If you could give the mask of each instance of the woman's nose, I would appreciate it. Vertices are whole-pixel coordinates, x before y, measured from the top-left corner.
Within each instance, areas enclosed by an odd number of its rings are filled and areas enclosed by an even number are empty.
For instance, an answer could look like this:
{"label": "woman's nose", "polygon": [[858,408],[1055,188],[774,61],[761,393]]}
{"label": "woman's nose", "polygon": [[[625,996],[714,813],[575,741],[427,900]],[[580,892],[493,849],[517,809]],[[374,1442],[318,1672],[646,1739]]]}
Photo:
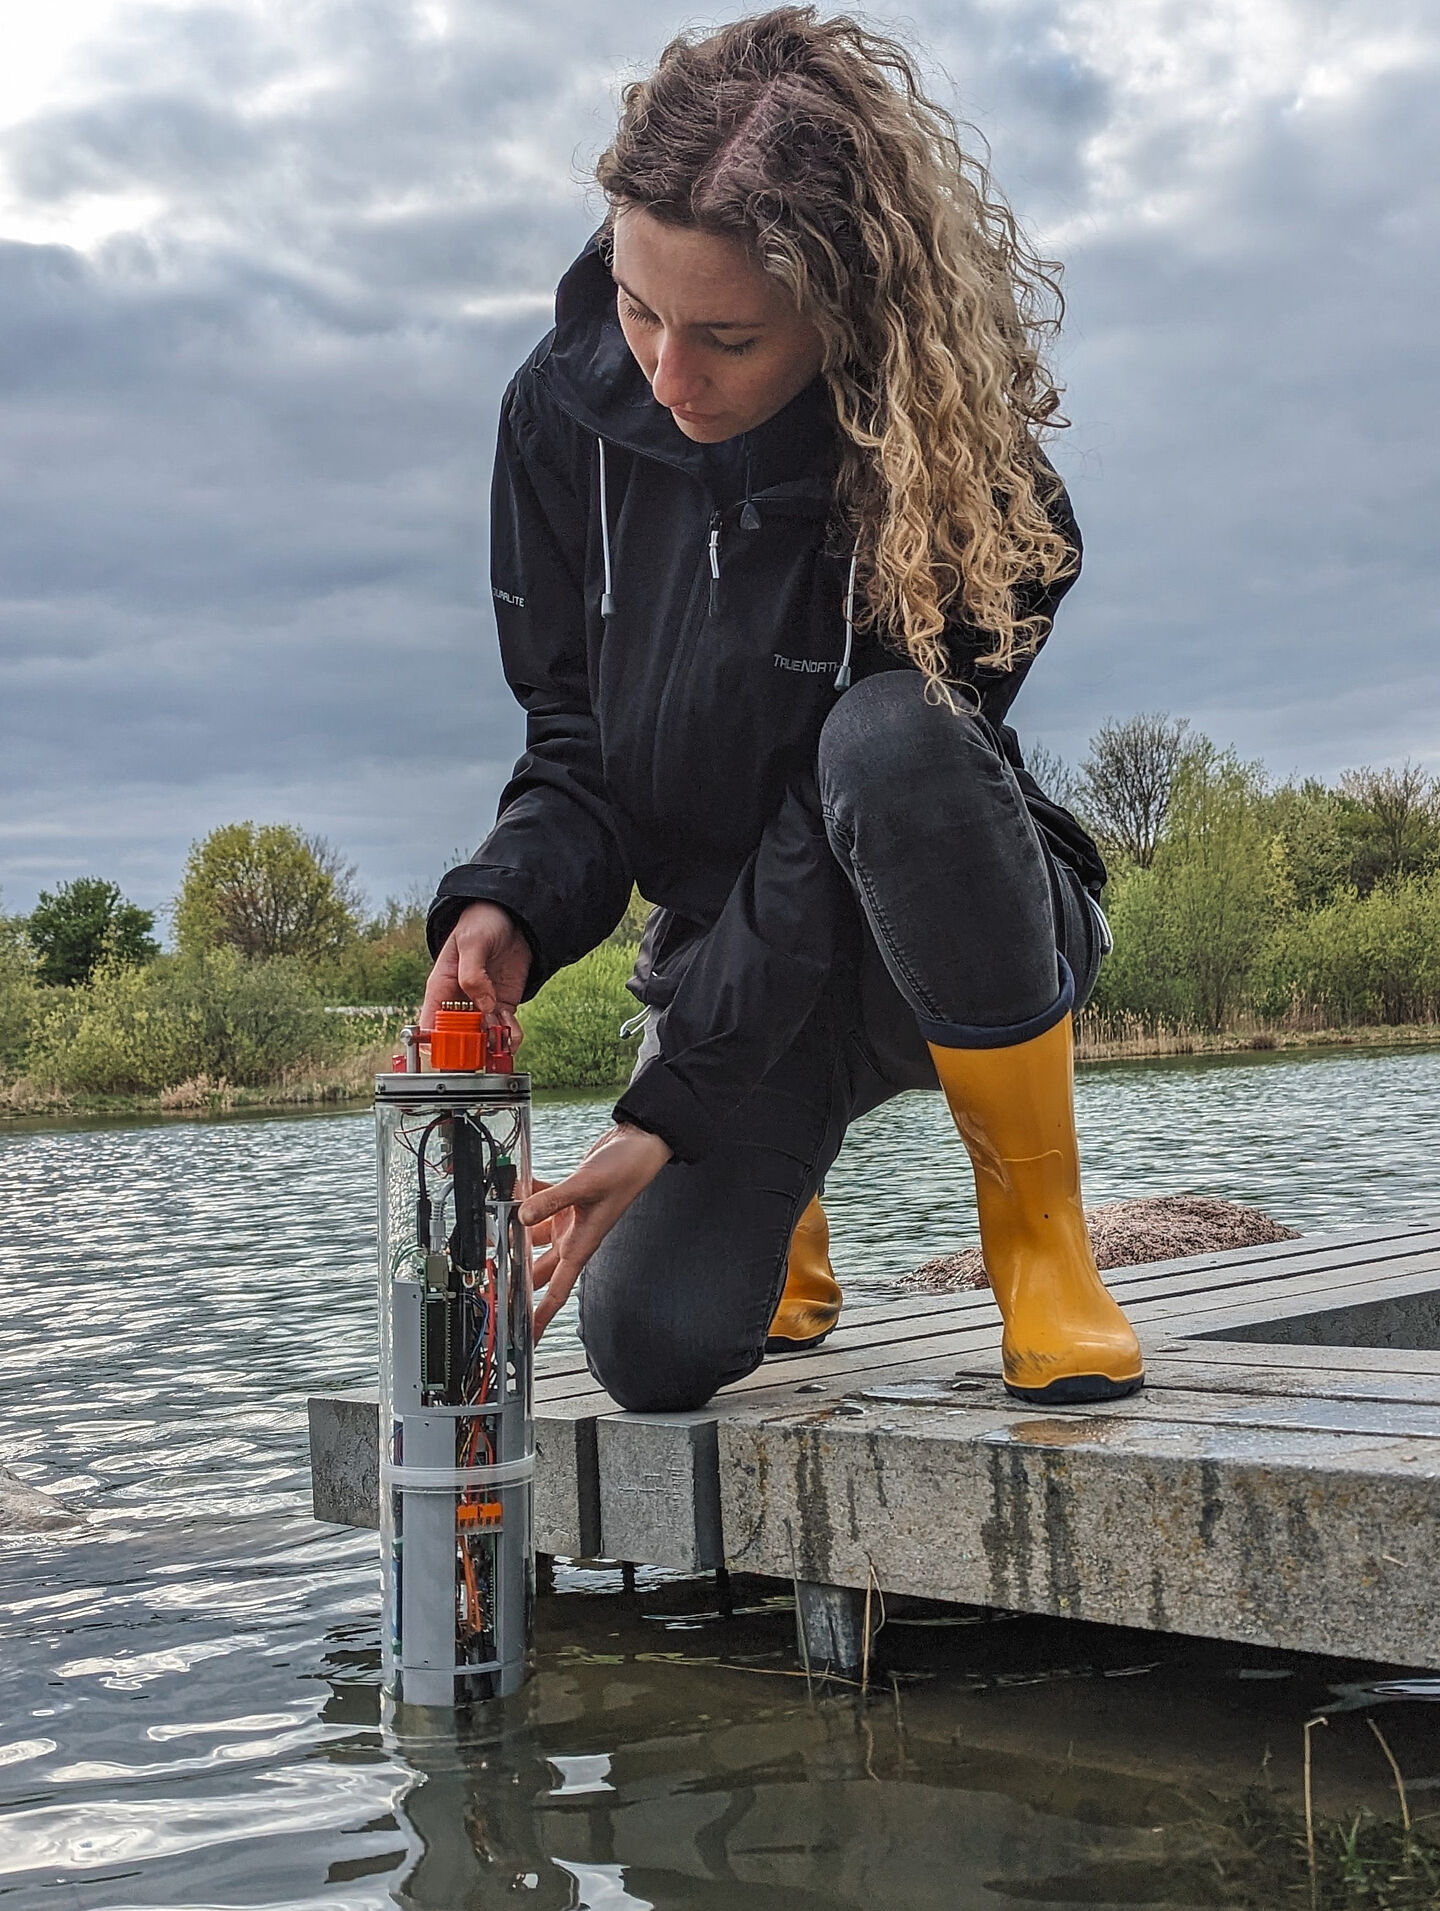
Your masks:
{"label": "woman's nose", "polygon": [[652,381],[652,392],[657,402],[666,408],[687,407],[704,391],[704,376],[693,352],[677,339],[666,337],[661,340]]}

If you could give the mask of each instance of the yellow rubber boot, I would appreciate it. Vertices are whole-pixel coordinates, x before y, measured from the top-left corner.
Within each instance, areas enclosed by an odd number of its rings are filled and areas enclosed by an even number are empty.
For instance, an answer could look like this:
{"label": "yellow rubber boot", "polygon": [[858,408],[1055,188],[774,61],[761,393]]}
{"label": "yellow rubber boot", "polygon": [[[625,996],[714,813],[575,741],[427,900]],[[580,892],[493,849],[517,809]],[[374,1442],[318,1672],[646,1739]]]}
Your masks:
{"label": "yellow rubber boot", "polygon": [[1066,1404],[1120,1398],[1143,1386],[1143,1359],[1136,1335],[1097,1272],[1084,1220],[1073,1112],[1073,1042],[1069,1014],[1044,1034],[1009,1048],[930,1047],[942,1088],[974,1167],[984,1263],[1004,1320],[1003,1369],[1007,1392],[1039,1404]]}
{"label": "yellow rubber boot", "polygon": [[766,1351],[771,1354],[809,1350],[819,1345],[836,1325],[842,1307],[842,1294],[829,1260],[829,1224],[818,1197],[813,1198],[796,1223],[790,1244],[785,1285],[769,1328]]}

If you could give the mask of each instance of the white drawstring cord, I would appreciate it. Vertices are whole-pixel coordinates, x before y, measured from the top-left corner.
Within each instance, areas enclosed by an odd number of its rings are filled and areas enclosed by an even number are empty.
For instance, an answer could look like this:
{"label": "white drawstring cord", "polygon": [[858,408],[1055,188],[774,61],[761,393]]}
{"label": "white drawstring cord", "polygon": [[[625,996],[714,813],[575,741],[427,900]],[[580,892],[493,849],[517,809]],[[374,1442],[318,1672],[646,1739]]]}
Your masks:
{"label": "white drawstring cord", "polygon": [[612,566],[608,519],[607,475],[605,443],[602,438],[597,438],[599,453],[599,482],[604,586],[600,604],[601,619],[608,619],[614,612]]}
{"label": "white drawstring cord", "polygon": [[[608,518],[608,490],[605,440],[597,438],[599,461],[599,484],[604,586],[600,606],[601,617],[607,619],[614,613],[612,564]],[[858,537],[851,556],[844,605],[845,637],[844,654],[835,679],[836,694],[851,688],[851,666],[854,638],[854,601],[858,570],[859,541]],[[712,571],[716,569],[715,539],[712,535],[710,552]]]}
{"label": "white drawstring cord", "polygon": [[844,654],[834,682],[837,695],[851,686],[851,663],[854,634],[853,614],[855,589],[857,577],[859,544],[858,538],[852,552],[844,604],[845,634],[845,645]]}

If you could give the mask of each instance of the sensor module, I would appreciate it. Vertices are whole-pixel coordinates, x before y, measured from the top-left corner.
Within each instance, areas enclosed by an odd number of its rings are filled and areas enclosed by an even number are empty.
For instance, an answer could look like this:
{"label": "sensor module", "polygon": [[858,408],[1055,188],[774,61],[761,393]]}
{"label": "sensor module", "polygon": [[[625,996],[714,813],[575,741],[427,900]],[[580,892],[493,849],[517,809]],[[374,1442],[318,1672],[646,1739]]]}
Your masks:
{"label": "sensor module", "polygon": [[481,1014],[465,1005],[441,1010],[431,1044],[433,1072],[419,1072],[419,1050],[427,1038],[407,1028],[397,1072],[376,1078],[379,1187],[381,1519],[384,1675],[386,1695],[400,1704],[456,1708],[516,1692],[528,1676],[534,1590],[532,1333],[528,1241],[517,1214],[530,1174],[529,1076],[513,1072],[508,1028],[485,1028]]}

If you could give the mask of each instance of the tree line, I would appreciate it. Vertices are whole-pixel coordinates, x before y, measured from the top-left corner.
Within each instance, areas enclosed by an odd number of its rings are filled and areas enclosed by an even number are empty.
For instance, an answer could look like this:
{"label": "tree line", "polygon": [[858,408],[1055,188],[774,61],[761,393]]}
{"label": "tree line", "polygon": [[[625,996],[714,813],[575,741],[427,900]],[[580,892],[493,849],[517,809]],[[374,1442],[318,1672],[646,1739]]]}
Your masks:
{"label": "tree line", "polygon": [[193,845],[168,915],[175,948],[163,954],[155,932],[156,916],[126,899],[117,884],[99,877],[81,877],[41,893],[29,916],[0,918],[0,1082],[24,1076],[44,1089],[95,1096],[161,1094],[187,1082],[250,1089],[343,1062],[384,1033],[383,1019],[353,1023],[326,1013],[333,1005],[381,1005],[407,1011],[422,995],[430,963],[424,937],[425,905],[417,893],[369,914],[352,866],[324,839],[286,825],[224,824]]}
{"label": "tree line", "polygon": [[[228,947],[250,962],[290,957],[307,965],[336,996],[368,1002],[388,996],[399,1003],[411,1002],[429,974],[424,939],[425,900],[416,892],[404,899],[390,899],[378,915],[368,915],[354,867],[325,839],[285,825],[244,822],[220,826],[191,847],[179,891],[168,908],[177,954],[193,958]],[[23,936],[34,959],[36,979],[44,985],[66,987],[87,983],[101,964],[138,965],[160,956],[153,913],[128,902],[115,883],[86,876],[41,893],[29,917],[9,919],[12,932]]]}
{"label": "tree line", "polygon": [[1349,771],[1333,787],[1318,779],[1280,781],[1171,716],[1158,712],[1103,725],[1077,770],[1042,750],[1031,753],[1037,776],[1093,830],[1111,867],[1105,899],[1117,946],[1102,969],[1093,1004],[1097,1012],[1215,1032],[1241,1016],[1333,1026],[1427,1022],[1440,1018],[1440,781],[1415,764]]}
{"label": "tree line", "polygon": [[[164,954],[155,935],[157,913],[137,907],[110,880],[85,876],[42,892],[29,916],[0,917],[0,1106],[27,1107],[48,1093],[83,1097],[162,1096],[193,1087],[177,1105],[199,1105],[220,1090],[259,1089],[327,1068],[357,1092],[423,994],[430,966],[424,926],[429,890],[389,899],[379,912],[368,911],[352,865],[327,840],[284,824],[223,824],[191,847],[178,891],[166,911],[174,947]],[[556,978],[523,1011],[526,1064],[541,1087],[606,1086],[624,1077],[632,1049],[618,1038],[619,1025],[636,1005],[624,989],[648,909],[637,896],[607,944]],[[351,1019],[328,1012],[338,1006],[376,1009],[378,1014]],[[18,1081],[27,1093],[4,1093]]]}
{"label": "tree line", "polygon": [[[1154,1029],[1224,1030],[1241,1017],[1320,1028],[1440,1020],[1440,781],[1413,764],[1352,770],[1337,781],[1280,781],[1164,712],[1105,723],[1075,768],[1040,747],[1029,754],[1036,778],[1095,832],[1111,872],[1104,900],[1117,945],[1100,971],[1091,1016]],[[224,824],[193,845],[168,913],[174,949],[161,953],[154,914],[128,901],[113,881],[86,876],[41,893],[28,917],[0,917],[0,1085],[22,1076],[73,1095],[156,1094],[193,1080],[257,1086],[352,1055],[387,1031],[383,1023],[327,1015],[336,1004],[414,1011],[429,971],[421,891],[368,911],[352,865],[327,841],[284,824]],[[607,1086],[625,1077],[633,1051],[616,1033],[634,1004],[624,988],[647,911],[638,895],[608,944],[556,977],[523,1012],[527,1063],[540,1086]]]}

